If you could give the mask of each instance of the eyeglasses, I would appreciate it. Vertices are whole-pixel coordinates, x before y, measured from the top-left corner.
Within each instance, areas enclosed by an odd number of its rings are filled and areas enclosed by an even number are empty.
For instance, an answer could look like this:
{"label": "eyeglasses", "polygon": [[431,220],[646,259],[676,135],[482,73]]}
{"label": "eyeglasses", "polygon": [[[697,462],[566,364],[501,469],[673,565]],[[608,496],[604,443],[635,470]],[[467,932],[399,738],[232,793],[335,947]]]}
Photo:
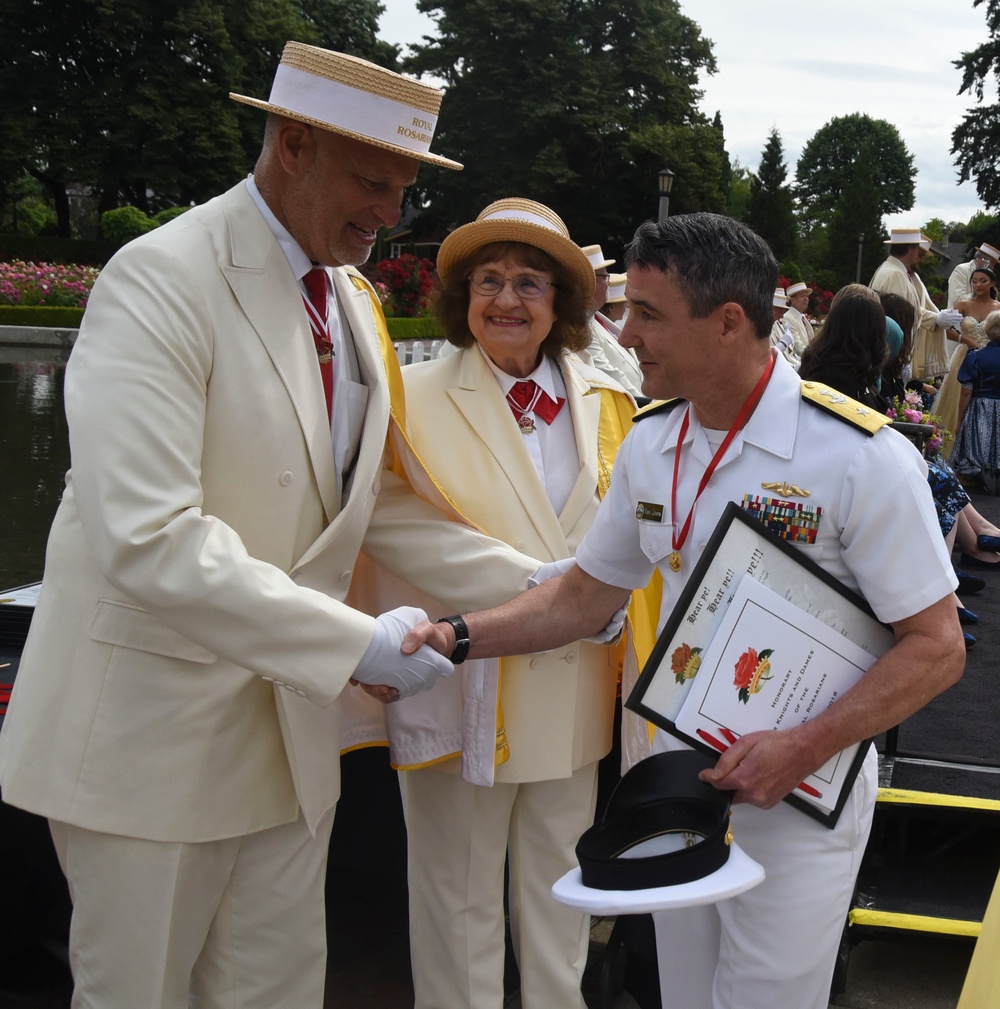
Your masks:
{"label": "eyeglasses", "polygon": [[487,297],[497,297],[509,283],[516,296],[524,301],[542,298],[550,288],[557,288],[556,284],[540,276],[529,274],[523,274],[513,278],[505,278],[496,273],[478,272],[469,276],[468,281],[471,289],[474,293]]}

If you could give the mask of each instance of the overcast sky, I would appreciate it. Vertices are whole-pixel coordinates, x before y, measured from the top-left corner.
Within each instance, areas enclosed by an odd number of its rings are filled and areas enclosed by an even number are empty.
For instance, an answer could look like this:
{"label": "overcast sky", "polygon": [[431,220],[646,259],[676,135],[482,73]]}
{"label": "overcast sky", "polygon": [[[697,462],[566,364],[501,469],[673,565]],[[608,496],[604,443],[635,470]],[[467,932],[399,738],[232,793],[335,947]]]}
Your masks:
{"label": "overcast sky", "polygon": [[[729,156],[755,169],[772,125],[781,135],[791,179],[804,143],[831,118],[860,111],[895,124],[912,155],[917,168],[915,205],[911,211],[886,219],[886,227],[917,226],[932,218],[965,221],[981,207],[972,182],[959,186],[950,150],[952,131],[973,102],[968,95],[957,96],[961,76],[951,62],[986,39],[985,7],[972,8],[972,0],[839,0],[835,3],[746,0],[681,0],[681,8],[713,43],[719,72],[703,79],[703,111],[709,116],[721,112]],[[416,11],[415,0],[380,0],[387,9],[380,22],[380,37],[403,46],[435,33],[434,21]]]}

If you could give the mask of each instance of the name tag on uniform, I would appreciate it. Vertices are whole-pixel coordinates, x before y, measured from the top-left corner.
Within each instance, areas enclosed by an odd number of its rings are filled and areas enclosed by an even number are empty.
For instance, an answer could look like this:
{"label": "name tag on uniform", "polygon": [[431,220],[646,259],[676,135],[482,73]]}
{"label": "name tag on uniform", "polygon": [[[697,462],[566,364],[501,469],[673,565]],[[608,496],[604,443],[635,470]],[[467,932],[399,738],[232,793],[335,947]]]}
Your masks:
{"label": "name tag on uniform", "polygon": [[636,508],[636,518],[640,521],[647,521],[659,523],[663,522],[664,507],[662,504],[643,502],[640,501]]}

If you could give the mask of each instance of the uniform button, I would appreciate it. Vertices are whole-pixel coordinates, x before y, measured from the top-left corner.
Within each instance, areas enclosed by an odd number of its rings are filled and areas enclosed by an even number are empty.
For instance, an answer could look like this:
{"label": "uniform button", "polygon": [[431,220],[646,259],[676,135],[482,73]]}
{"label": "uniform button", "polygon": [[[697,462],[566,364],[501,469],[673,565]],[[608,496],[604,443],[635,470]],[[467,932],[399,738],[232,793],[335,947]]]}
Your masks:
{"label": "uniform button", "polygon": [[286,690],[294,692],[296,691],[296,688],[289,684],[282,684],[282,685]]}
{"label": "uniform button", "polygon": [[566,656],[566,661],[569,663],[575,663],[576,659],[576,652],[569,652]]}
{"label": "uniform button", "polygon": [[343,571],[339,576],[340,581],[345,582],[349,581],[352,577],[354,571],[350,570]]}
{"label": "uniform button", "polygon": [[376,481],[372,486],[372,493],[377,496],[380,493],[381,485],[379,481]]}
{"label": "uniform button", "polygon": [[534,669],[537,667],[539,659],[535,658],[532,658],[529,663],[529,668]]}
{"label": "uniform button", "polygon": [[300,689],[296,689],[295,692],[298,696],[305,698],[306,697],[306,693],[302,690]]}
{"label": "uniform button", "polygon": [[714,476],[709,479],[707,486],[710,487],[714,487],[716,483],[716,479]]}
{"label": "uniform button", "polygon": [[293,479],[293,475],[290,471],[286,471],[281,474],[279,478],[279,482],[282,486],[287,487],[292,483]]}
{"label": "uniform button", "polygon": [[523,552],[525,549],[525,542],[521,540],[517,540],[514,545],[515,549],[520,552]]}
{"label": "uniform button", "polygon": [[707,543],[702,543],[698,545],[698,548],[699,552],[703,552],[705,549],[707,545]]}
{"label": "uniform button", "polygon": [[261,679],[266,682],[273,683],[275,682],[273,677],[266,676],[262,676]]}

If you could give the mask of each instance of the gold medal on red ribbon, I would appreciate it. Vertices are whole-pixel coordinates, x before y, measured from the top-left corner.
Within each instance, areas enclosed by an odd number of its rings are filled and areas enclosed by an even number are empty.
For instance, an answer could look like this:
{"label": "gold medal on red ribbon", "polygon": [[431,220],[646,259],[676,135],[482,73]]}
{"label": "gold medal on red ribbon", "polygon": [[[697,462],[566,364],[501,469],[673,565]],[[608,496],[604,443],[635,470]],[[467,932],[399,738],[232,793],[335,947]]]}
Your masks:
{"label": "gold medal on red ribbon", "polygon": [[675,572],[679,571],[682,565],[682,561],[681,556],[677,550],[673,550],[669,555],[668,562],[671,571]]}

